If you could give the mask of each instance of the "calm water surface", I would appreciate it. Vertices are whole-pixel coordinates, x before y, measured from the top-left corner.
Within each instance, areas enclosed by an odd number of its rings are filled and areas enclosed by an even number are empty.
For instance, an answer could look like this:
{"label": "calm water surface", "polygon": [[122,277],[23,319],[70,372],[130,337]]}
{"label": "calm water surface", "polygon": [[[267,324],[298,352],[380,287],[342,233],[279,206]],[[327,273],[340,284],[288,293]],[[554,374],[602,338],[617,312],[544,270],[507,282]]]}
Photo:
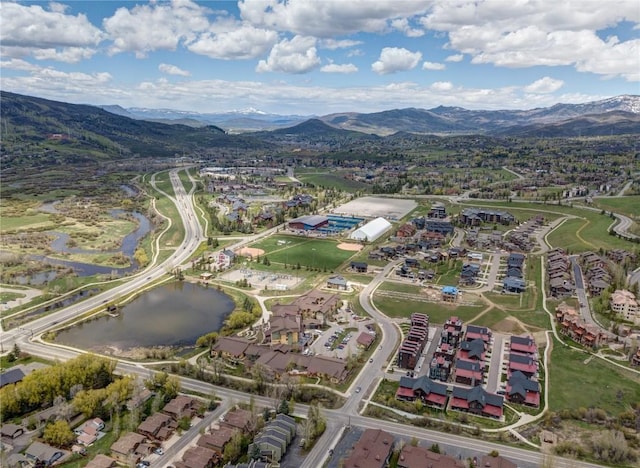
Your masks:
{"label": "calm water surface", "polygon": [[118,317],[104,317],[58,333],[57,342],[85,349],[98,349],[109,345],[124,350],[136,347],[167,346],[192,346],[198,337],[221,328],[226,317],[233,311],[235,304],[230,297],[214,288],[207,288],[193,283],[176,282],[157,287],[145,293],[121,309]]}

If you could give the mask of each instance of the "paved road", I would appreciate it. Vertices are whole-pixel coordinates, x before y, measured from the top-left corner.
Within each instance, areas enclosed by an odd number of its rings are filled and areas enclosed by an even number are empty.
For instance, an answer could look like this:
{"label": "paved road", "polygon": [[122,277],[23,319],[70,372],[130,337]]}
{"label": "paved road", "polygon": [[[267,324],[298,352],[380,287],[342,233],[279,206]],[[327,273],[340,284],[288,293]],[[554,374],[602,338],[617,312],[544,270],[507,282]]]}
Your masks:
{"label": "paved road", "polygon": [[577,261],[577,256],[571,256],[570,259],[572,265],[576,288],[576,295],[578,296],[579,304],[579,310],[582,317],[587,324],[599,326],[598,324],[594,319],[591,312],[588,299],[586,293],[582,271]]}

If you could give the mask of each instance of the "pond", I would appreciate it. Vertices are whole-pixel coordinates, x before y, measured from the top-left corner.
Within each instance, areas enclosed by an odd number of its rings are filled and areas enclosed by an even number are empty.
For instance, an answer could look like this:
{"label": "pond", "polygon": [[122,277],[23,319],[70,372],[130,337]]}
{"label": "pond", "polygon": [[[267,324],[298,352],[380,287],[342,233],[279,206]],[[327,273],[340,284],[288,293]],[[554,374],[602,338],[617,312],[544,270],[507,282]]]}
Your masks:
{"label": "pond", "polygon": [[234,310],[235,304],[229,296],[218,290],[191,283],[173,282],[158,287],[146,292],[122,308],[116,317],[106,316],[57,333],[56,342],[84,349],[97,351],[109,348],[125,351],[133,348],[161,346],[193,346],[198,337],[210,332],[220,330],[226,317]]}

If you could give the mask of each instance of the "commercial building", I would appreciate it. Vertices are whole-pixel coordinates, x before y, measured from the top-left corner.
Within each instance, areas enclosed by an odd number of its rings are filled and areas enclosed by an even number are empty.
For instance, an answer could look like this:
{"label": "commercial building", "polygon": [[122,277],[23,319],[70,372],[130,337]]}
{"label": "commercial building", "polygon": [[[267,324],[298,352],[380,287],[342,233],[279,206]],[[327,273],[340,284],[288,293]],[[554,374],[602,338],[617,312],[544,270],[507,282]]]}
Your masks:
{"label": "commercial building", "polygon": [[392,228],[392,224],[380,216],[359,228],[353,231],[349,237],[350,239],[360,241],[372,242],[376,240]]}

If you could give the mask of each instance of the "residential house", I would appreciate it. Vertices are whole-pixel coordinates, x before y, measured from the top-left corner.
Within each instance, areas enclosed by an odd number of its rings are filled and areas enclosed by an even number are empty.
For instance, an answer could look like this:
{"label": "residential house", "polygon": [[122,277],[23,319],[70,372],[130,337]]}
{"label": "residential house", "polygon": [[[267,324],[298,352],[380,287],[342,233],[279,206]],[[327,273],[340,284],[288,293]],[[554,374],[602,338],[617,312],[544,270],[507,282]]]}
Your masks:
{"label": "residential house", "polygon": [[483,362],[485,358],[485,354],[486,346],[485,342],[480,338],[476,338],[468,341],[463,341],[460,345],[460,351],[458,355],[460,359],[471,361],[478,361]]}
{"label": "residential house", "polygon": [[215,257],[215,261],[213,267],[217,270],[224,270],[229,268],[233,264],[235,257],[235,253],[228,249],[224,249],[219,251]]}
{"label": "residential house", "polygon": [[510,343],[509,348],[512,352],[516,352],[524,354],[534,355],[537,354],[537,346],[532,336],[528,335],[524,336],[518,336],[514,335],[510,337]]}
{"label": "residential house", "polygon": [[368,269],[368,264],[365,262],[357,262],[353,261],[355,262],[351,262],[350,267],[353,270],[359,273],[366,273]]}
{"label": "residential house", "polygon": [[394,445],[394,440],[393,436],[385,431],[378,429],[366,429],[361,436],[359,440],[355,445],[349,457],[344,460],[343,468],[382,468],[386,467],[392,453]]}
{"label": "residential house", "polygon": [[404,341],[401,345],[398,354],[398,366],[407,369],[414,369],[428,340],[429,317],[425,314],[413,313],[411,317],[411,326]]}
{"label": "residential house", "polygon": [[221,427],[213,430],[209,433],[202,434],[197,441],[197,445],[217,452],[219,458],[222,458],[224,454],[224,450],[226,446],[231,440],[234,435],[238,432],[233,429],[225,427]]}
{"label": "residential house", "polygon": [[76,442],[81,445],[88,446],[92,444],[96,441],[101,430],[104,429],[105,425],[103,420],[99,418],[95,418],[85,422],[74,430],[74,432],[77,436]]}
{"label": "residential house", "polygon": [[196,413],[201,405],[201,403],[195,398],[184,395],[179,395],[167,403],[162,410],[166,414],[170,416],[177,421],[184,417],[192,418]]}
{"label": "residential house", "polygon": [[509,401],[515,403],[535,407],[539,407],[540,403],[540,385],[538,381],[532,379],[519,370],[511,373],[508,379],[505,393]]}
{"label": "residential house", "polygon": [[515,217],[511,214],[505,211],[482,208],[464,208],[459,217],[460,222],[466,225],[477,226],[485,222],[490,223],[498,223],[508,225],[515,222]]}
{"label": "residential house", "polygon": [[525,281],[521,278],[512,276],[507,276],[503,281],[503,292],[519,293],[523,293],[526,289],[526,285]]}
{"label": "residential house", "polygon": [[464,284],[469,284],[467,285],[475,284],[477,278],[480,272],[480,265],[473,263],[464,263],[460,275],[460,282]]}
{"label": "residential house", "polygon": [[205,447],[200,446],[189,447],[183,454],[181,461],[175,462],[175,468],[212,468],[217,465],[222,461],[218,453]]}
{"label": "residential house", "polygon": [[595,325],[586,324],[575,309],[563,302],[556,307],[556,318],[559,324],[559,329],[560,333],[567,335],[573,340],[585,346],[595,348],[604,342],[609,339],[609,335]]}
{"label": "residential house", "polygon": [[621,318],[627,321],[632,322],[635,324],[640,324],[640,305],[633,293],[627,290],[617,290],[611,295],[610,304],[611,310]]}
{"label": "residential house", "polygon": [[445,205],[439,202],[434,202],[431,207],[430,210],[427,215],[428,218],[435,218],[442,219],[447,217]]}
{"label": "residential house", "polygon": [[23,370],[19,367],[14,367],[4,372],[0,373],[0,388],[4,387],[4,386],[17,383],[23,380],[25,376]]}
{"label": "residential house", "polygon": [[25,432],[25,428],[23,426],[9,423],[0,425],[0,436],[5,437],[10,439],[14,439],[21,436]]}
{"label": "residential house", "polygon": [[454,231],[454,226],[450,221],[437,219],[428,219],[425,223],[425,230],[428,232],[441,234],[443,236],[451,235]]}
{"label": "residential house", "polygon": [[168,439],[177,427],[176,422],[169,415],[161,413],[154,413],[148,417],[140,424],[136,430],[139,433],[151,439],[160,440],[160,441]]}
{"label": "residential house", "polygon": [[441,290],[441,299],[445,302],[449,302],[453,303],[457,301],[459,294],[459,289],[453,286],[443,286]]}
{"label": "residential house", "polygon": [[375,340],[375,334],[370,333],[366,332],[361,332],[359,336],[357,338],[356,342],[358,346],[359,347],[365,350],[367,350]]}
{"label": "residential house", "polygon": [[491,418],[501,419],[503,415],[503,406],[504,400],[502,396],[486,392],[481,386],[476,386],[469,389],[458,387],[454,387],[450,405],[450,409],[467,412]]}
{"label": "residential house", "polygon": [[333,275],[328,278],[326,283],[326,287],[330,289],[336,289],[334,290],[344,291],[348,290],[348,286],[347,282],[344,277],[337,275]]}
{"label": "residential house", "polygon": [[404,238],[408,238],[413,237],[416,233],[417,230],[415,225],[411,223],[405,223],[397,229],[396,233],[396,237]]}
{"label": "residential house", "polygon": [[472,341],[477,339],[481,339],[486,345],[491,341],[492,334],[491,330],[486,327],[477,326],[470,324],[466,328],[465,337],[465,341]]}
{"label": "residential house", "polygon": [[220,421],[220,426],[226,428],[240,431],[243,433],[251,433],[254,429],[254,420],[255,418],[250,411],[239,408],[235,408],[224,415]]}
{"label": "residential house", "polygon": [[465,468],[465,464],[463,460],[457,459],[453,457],[433,452],[425,448],[409,444],[405,444],[400,453],[397,464],[398,468]]}
{"label": "residential house", "polygon": [[455,348],[457,347],[462,338],[463,334],[462,328],[463,324],[462,320],[455,316],[452,316],[444,323],[442,332],[441,333],[441,343],[447,343]]}
{"label": "residential house", "polygon": [[128,464],[134,462],[134,463],[142,456],[146,456],[149,452],[149,446],[145,444],[146,438],[142,435],[134,432],[130,432],[121,436],[111,447],[111,452],[114,458],[123,463]]}
{"label": "residential house", "polygon": [[454,374],[454,378],[455,382],[465,385],[475,386],[482,385],[484,377],[484,363],[477,361],[470,361],[461,359],[457,359]]}
{"label": "residential house", "polygon": [[59,461],[70,453],[37,441],[31,443],[25,451],[24,453],[27,459],[30,460],[36,464],[41,464],[41,466],[49,466]]}
{"label": "residential house", "polygon": [[419,398],[424,404],[442,409],[446,407],[448,399],[447,386],[430,379],[425,376],[414,378],[404,376],[401,377],[399,387],[396,393],[396,399],[407,401],[414,401]]}
{"label": "residential house", "polygon": [[238,362],[245,359],[245,353],[251,344],[246,339],[234,337],[228,337],[220,336],[213,346],[211,352],[213,357],[222,357],[233,362]]}
{"label": "residential house", "polygon": [[97,454],[91,461],[85,465],[85,468],[112,468],[118,465],[117,464],[116,460],[103,454]]}
{"label": "residential house", "polygon": [[510,352],[508,358],[508,362],[507,366],[509,374],[518,371],[523,373],[529,378],[537,374],[538,370],[538,363],[537,358],[529,354],[522,354],[515,352]]}

